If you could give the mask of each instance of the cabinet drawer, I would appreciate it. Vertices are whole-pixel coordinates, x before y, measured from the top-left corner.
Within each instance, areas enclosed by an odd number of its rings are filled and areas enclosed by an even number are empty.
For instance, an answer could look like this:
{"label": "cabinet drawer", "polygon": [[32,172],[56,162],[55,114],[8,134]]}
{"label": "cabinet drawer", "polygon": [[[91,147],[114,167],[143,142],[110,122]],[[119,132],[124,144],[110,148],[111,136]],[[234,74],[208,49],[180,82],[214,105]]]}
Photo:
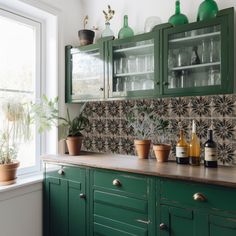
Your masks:
{"label": "cabinet drawer", "polygon": [[115,191],[126,193],[134,194],[138,197],[145,197],[146,199],[148,188],[148,178],[144,176],[141,176],[117,172],[99,171],[95,170],[93,175],[94,185],[96,187],[100,187]]}
{"label": "cabinet drawer", "polygon": [[188,206],[192,206],[200,208],[207,208],[224,210],[229,211],[236,211],[236,206],[235,202],[236,196],[236,189],[217,186],[200,184],[187,182],[170,180],[161,180],[161,202],[167,204],[179,204]]}
{"label": "cabinet drawer", "polygon": [[63,179],[80,182],[84,182],[85,178],[85,169],[82,168],[69,166],[57,165],[46,164],[46,177],[51,177]]}

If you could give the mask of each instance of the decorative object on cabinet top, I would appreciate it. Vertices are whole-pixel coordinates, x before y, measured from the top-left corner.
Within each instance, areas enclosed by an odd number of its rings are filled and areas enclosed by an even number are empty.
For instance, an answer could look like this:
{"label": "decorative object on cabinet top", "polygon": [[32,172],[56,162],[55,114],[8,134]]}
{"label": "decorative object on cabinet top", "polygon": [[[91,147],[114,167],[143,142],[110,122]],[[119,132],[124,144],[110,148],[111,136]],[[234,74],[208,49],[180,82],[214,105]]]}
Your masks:
{"label": "decorative object on cabinet top", "polygon": [[101,36],[103,37],[114,36],[114,33],[110,27],[110,21],[113,17],[115,13],[115,10],[112,10],[110,5],[108,5],[108,9],[107,13],[104,9],[103,12],[103,13],[105,17],[105,28],[102,32]]}
{"label": "decorative object on cabinet top", "polygon": [[84,30],[83,28],[83,30],[79,30],[78,34],[80,41],[80,46],[84,46],[86,45],[93,44],[95,33],[93,30],[86,29],[86,26],[88,22],[88,15],[86,15],[83,21]]}
{"label": "decorative object on cabinet top", "polygon": [[151,32],[155,26],[161,24],[162,22],[160,18],[161,17],[155,16],[152,16],[148,17],[145,21],[144,32]]}
{"label": "decorative object on cabinet top", "polygon": [[[186,140],[189,141],[191,132],[191,122],[194,118],[198,127],[197,134],[200,140],[202,146],[207,139],[207,129],[213,124],[214,139],[217,144],[218,156],[218,165],[232,165],[236,163],[236,94],[230,95],[222,95],[173,98],[166,98],[138,100],[131,100],[104,102],[88,102],[84,110],[90,121],[89,127],[85,129],[84,135],[87,139],[84,143],[83,150],[99,152],[134,155],[134,145],[133,143],[135,136],[133,129],[129,128],[126,117],[132,107],[137,106],[141,106],[152,107],[155,116],[169,121],[169,126],[173,131],[169,143],[172,147],[169,159],[175,161],[175,148],[180,129],[185,131]],[[150,156],[154,158],[154,153],[150,151]],[[119,145],[114,148],[115,143]],[[112,139],[112,144],[108,141]],[[200,156],[203,157],[203,152]]]}
{"label": "decorative object on cabinet top", "polygon": [[211,18],[216,17],[216,16],[218,12],[218,8],[217,3],[213,0],[204,0],[200,5],[198,10],[197,21],[199,21],[206,20]]}
{"label": "decorative object on cabinet top", "polygon": [[128,21],[128,15],[125,15],[124,18],[123,26],[120,30],[118,34],[118,38],[120,39],[134,36],[134,32],[130,26],[129,28]]}
{"label": "decorative object on cabinet top", "polygon": [[175,3],[175,14],[170,17],[168,21],[170,23],[174,26],[185,24],[189,23],[188,22],[188,17],[187,19],[186,15],[182,14],[180,10],[180,1],[178,0]]}

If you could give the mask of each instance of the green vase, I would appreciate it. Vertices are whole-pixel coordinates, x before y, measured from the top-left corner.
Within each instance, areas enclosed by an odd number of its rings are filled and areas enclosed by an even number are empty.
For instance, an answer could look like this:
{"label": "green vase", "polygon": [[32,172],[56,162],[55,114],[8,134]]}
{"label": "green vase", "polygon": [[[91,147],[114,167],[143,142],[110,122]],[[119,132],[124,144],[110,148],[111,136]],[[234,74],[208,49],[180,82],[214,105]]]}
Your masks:
{"label": "green vase", "polygon": [[181,1],[177,0],[175,4],[175,14],[170,17],[168,21],[170,23],[174,26],[178,25],[187,24],[188,22],[188,18],[185,16],[187,15],[181,14],[180,9],[180,2]]}
{"label": "green vase", "polygon": [[126,14],[124,17],[124,24],[123,26],[120,30],[118,34],[118,38],[120,39],[129,37],[134,36],[134,32],[128,25],[128,17]]}
{"label": "green vase", "polygon": [[216,16],[218,11],[218,7],[215,1],[213,0],[205,0],[205,1],[201,3],[198,10],[197,21],[207,20],[208,19],[212,18]]}

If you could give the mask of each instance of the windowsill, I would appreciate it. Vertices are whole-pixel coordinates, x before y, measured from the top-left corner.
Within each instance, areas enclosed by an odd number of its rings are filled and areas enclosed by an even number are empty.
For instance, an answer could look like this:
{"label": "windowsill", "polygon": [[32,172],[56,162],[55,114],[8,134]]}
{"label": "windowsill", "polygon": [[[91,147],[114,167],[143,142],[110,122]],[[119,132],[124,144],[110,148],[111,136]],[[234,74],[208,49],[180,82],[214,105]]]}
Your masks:
{"label": "windowsill", "polygon": [[17,177],[16,183],[10,185],[4,186],[0,186],[0,193],[15,190],[24,187],[25,187],[39,183],[42,183],[43,181],[43,173],[41,172],[39,172],[33,175],[24,175]]}

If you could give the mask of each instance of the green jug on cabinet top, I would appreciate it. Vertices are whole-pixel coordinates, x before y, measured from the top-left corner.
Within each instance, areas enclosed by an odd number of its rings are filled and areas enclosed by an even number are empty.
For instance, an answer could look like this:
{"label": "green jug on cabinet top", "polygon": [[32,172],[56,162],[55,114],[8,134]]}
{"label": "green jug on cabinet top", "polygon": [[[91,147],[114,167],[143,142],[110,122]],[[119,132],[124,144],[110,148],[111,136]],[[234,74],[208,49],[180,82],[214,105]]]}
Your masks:
{"label": "green jug on cabinet top", "polygon": [[118,38],[120,39],[130,37],[134,35],[134,31],[128,26],[128,17],[126,14],[124,17],[124,24],[122,28],[120,30],[118,34]]}
{"label": "green jug on cabinet top", "polygon": [[212,18],[216,16],[218,11],[218,7],[215,1],[213,0],[205,0],[205,1],[201,3],[198,10],[197,21],[200,21]]}
{"label": "green jug on cabinet top", "polygon": [[188,22],[188,18],[185,16],[187,15],[181,14],[180,9],[180,2],[181,1],[177,0],[175,4],[175,14],[170,17],[168,21],[170,23],[175,26],[178,25],[187,24]]}

